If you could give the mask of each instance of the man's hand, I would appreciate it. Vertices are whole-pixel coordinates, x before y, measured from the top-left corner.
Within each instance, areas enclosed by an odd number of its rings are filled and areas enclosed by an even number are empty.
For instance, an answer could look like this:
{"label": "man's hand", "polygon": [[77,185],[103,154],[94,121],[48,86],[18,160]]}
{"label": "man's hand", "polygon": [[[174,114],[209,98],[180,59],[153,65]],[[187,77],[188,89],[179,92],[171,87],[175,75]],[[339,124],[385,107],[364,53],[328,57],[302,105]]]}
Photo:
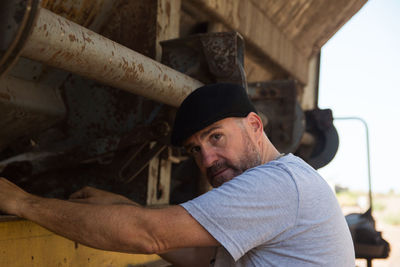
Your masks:
{"label": "man's hand", "polygon": [[19,215],[19,206],[27,199],[31,196],[33,196],[26,192],[16,185],[4,178],[0,177],[0,210],[3,212],[8,214]]}
{"label": "man's hand", "polygon": [[95,204],[109,205],[122,204],[126,204],[140,206],[138,204],[125,197],[121,195],[109,192],[91,187],[87,186],[76,192],[70,195],[69,200],[71,201],[84,203]]}

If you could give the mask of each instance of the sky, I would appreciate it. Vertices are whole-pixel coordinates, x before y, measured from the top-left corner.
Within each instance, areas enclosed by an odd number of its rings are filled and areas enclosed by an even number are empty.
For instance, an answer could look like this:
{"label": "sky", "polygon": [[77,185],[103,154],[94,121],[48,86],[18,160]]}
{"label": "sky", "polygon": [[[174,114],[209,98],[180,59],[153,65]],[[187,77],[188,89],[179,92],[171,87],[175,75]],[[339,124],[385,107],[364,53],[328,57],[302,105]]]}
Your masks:
{"label": "sky", "polygon": [[[359,117],[367,121],[369,132],[370,156],[370,167],[373,192],[385,193],[391,190],[400,193],[400,97],[400,0],[370,0],[322,47],[319,92],[319,107],[332,109],[334,117]],[[365,128],[363,124],[356,120],[335,120],[334,123],[339,135],[339,149],[333,161],[319,170],[320,174],[329,181],[353,190],[368,191],[367,157]]]}

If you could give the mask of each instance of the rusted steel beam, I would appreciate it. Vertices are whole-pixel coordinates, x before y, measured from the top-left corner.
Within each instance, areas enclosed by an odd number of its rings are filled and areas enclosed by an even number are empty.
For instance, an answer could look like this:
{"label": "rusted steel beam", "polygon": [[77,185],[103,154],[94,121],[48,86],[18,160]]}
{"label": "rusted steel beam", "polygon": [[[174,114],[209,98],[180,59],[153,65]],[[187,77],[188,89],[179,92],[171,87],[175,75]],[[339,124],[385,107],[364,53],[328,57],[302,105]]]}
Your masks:
{"label": "rusted steel beam", "polygon": [[171,106],[178,106],[189,93],[203,84],[192,78],[127,48],[100,35],[51,12],[40,7],[30,35],[22,52],[22,56],[77,74],[96,80],[105,84],[131,92]]}

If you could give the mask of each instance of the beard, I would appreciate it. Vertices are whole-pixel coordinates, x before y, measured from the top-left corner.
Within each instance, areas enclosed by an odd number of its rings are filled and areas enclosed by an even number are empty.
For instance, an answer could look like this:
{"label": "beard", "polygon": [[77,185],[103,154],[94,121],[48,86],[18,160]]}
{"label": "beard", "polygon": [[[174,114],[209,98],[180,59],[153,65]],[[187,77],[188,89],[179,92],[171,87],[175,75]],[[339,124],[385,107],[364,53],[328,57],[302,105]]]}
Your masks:
{"label": "beard", "polygon": [[256,147],[251,141],[249,136],[248,136],[247,132],[243,131],[244,149],[237,163],[232,162],[228,160],[220,160],[216,162],[212,167],[207,168],[206,173],[208,180],[213,187],[218,187],[224,183],[243,173],[245,171],[256,166],[261,165],[261,156]]}

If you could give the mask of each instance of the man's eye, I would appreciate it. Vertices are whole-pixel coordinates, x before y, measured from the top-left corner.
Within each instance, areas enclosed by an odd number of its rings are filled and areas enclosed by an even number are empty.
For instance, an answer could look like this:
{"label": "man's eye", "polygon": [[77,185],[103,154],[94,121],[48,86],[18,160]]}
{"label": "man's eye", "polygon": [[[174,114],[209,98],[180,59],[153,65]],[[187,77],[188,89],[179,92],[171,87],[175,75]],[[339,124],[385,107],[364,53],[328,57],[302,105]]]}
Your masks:
{"label": "man's eye", "polygon": [[214,134],[211,136],[213,138],[211,139],[218,140],[223,136],[220,134]]}
{"label": "man's eye", "polygon": [[190,154],[194,155],[200,152],[200,147],[199,146],[195,146],[191,148],[189,152],[190,152]]}

